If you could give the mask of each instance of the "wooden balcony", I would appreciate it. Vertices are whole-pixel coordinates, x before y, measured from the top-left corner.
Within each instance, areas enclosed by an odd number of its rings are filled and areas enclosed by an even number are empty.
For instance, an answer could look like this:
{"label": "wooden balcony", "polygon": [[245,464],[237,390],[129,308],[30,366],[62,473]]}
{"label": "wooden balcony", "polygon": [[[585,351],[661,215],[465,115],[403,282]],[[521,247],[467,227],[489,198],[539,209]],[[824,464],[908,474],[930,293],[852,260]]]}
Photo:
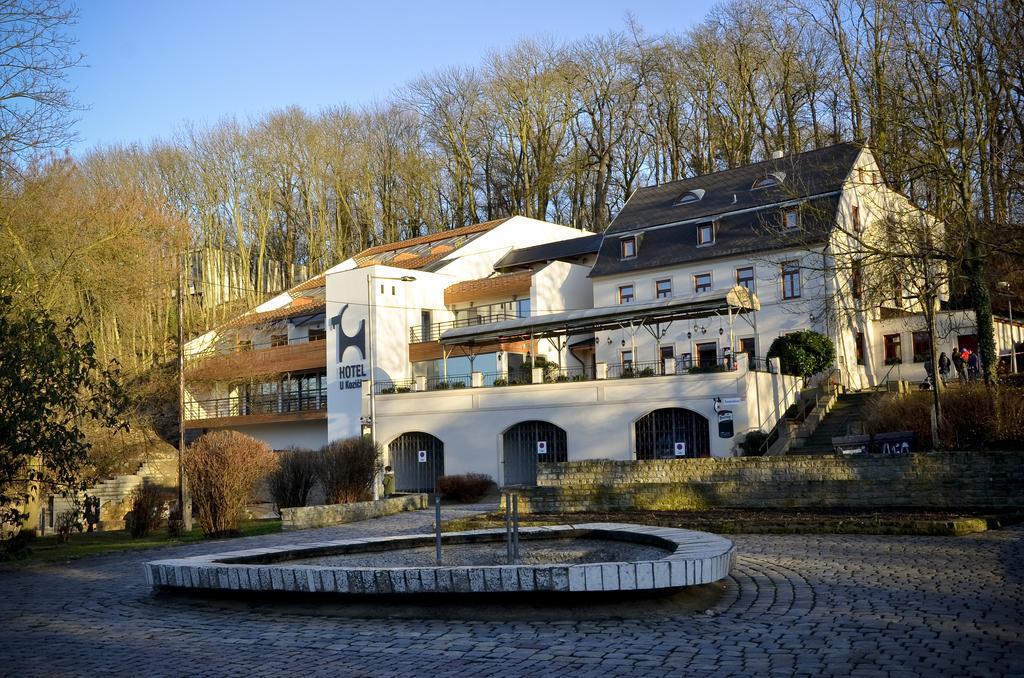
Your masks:
{"label": "wooden balcony", "polygon": [[190,381],[224,381],[240,379],[247,379],[263,375],[270,375],[314,370],[326,368],[326,342],[322,340],[313,341],[230,352],[210,352],[188,357],[186,365],[186,378]]}

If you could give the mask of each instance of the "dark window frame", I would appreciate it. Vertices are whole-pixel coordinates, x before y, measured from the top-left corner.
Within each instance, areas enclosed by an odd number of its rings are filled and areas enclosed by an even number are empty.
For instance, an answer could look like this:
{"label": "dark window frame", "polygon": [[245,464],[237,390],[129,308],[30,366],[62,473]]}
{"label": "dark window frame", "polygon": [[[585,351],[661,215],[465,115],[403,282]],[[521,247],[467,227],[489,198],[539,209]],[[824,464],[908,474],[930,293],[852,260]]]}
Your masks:
{"label": "dark window frame", "polygon": [[[620,305],[635,302],[635,284],[627,284],[618,286],[618,302]],[[622,292],[628,288],[629,292],[627,296]]]}
{"label": "dark window frame", "polygon": [[782,286],[782,300],[788,300],[797,299],[801,298],[802,292],[801,268],[798,260],[791,260],[782,262],[780,266],[780,278]]}
{"label": "dark window frame", "polygon": [[[743,267],[736,267],[735,272],[736,284],[744,287],[752,292],[756,292],[756,281],[755,266],[745,266]],[[750,271],[749,285],[745,284],[748,280],[745,278],[741,278],[739,274],[743,271]]]}
{"label": "dark window frame", "polygon": [[[655,298],[658,299],[671,297],[673,293],[672,287],[672,278],[655,280]],[[667,290],[661,287],[663,283],[667,285]]]}
{"label": "dark window frame", "polygon": [[[711,272],[704,272],[704,273],[693,274],[694,293],[699,294],[711,292],[713,288],[713,276]],[[706,276],[707,280],[706,286],[700,283],[698,280]]]}

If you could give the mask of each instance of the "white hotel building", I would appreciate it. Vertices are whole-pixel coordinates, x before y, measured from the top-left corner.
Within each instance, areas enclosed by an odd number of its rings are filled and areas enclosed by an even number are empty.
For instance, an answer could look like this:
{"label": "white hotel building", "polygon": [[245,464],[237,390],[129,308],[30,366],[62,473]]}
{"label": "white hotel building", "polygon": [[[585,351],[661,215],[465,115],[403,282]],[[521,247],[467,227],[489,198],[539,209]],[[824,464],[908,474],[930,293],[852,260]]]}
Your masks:
{"label": "white hotel building", "polygon": [[[854,390],[893,378],[923,378],[922,319],[910,298],[862,308],[857,280],[829,263],[829,253],[852,223],[868,231],[900,197],[871,178],[879,175],[869,150],[844,144],[636,191],[603,235],[520,217],[502,219],[368,249],[188,344],[186,423],[190,435],[226,427],[261,438],[276,449],[322,446],[327,441],[371,432],[383,446],[400,490],[427,489],[442,474],[482,472],[507,485],[533,483],[537,461],[737,455],[747,431],[772,430],[803,384],[762,358],[774,338],[807,327],[829,335],[838,349],[834,377]],[[972,313],[942,312],[939,335],[945,346],[975,343]],[[1024,341],[1021,325],[997,324],[1001,352],[1009,352],[1009,340]]]}

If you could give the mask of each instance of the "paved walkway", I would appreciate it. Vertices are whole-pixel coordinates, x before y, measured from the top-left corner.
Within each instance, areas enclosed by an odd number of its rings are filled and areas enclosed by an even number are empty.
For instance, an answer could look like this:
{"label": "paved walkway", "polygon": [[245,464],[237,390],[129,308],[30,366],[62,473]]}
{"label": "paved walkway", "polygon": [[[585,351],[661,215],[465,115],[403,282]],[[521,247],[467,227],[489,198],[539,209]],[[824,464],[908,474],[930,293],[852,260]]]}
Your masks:
{"label": "paved walkway", "polygon": [[433,512],[418,512],[330,528],[83,559],[66,565],[0,569],[0,620],[0,675],[49,676],[72,675],[220,676],[225,675],[377,676],[600,675],[736,675],[953,676],[1024,675],[1024,527],[957,538],[861,536],[735,536],[741,556],[724,592],[707,614],[673,613],[665,603],[624,607],[622,618],[573,621],[476,620],[365,618],[311,612],[308,608],[151,595],[143,582],[140,562],[159,557],[239,549],[251,545],[429,531]]}

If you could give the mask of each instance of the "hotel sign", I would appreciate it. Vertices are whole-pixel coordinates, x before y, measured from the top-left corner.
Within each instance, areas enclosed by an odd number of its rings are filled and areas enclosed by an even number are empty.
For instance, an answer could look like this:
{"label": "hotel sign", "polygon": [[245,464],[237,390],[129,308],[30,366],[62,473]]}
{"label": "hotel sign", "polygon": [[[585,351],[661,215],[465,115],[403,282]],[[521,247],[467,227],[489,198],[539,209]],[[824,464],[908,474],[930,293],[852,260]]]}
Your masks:
{"label": "hotel sign", "polygon": [[337,354],[339,385],[340,390],[360,389],[364,380],[369,378],[366,356],[366,338],[365,334],[366,319],[360,319],[358,329],[354,334],[348,334],[344,327],[344,312],[349,308],[349,304],[345,304],[340,309],[337,315],[330,319],[331,328],[337,328]]}

